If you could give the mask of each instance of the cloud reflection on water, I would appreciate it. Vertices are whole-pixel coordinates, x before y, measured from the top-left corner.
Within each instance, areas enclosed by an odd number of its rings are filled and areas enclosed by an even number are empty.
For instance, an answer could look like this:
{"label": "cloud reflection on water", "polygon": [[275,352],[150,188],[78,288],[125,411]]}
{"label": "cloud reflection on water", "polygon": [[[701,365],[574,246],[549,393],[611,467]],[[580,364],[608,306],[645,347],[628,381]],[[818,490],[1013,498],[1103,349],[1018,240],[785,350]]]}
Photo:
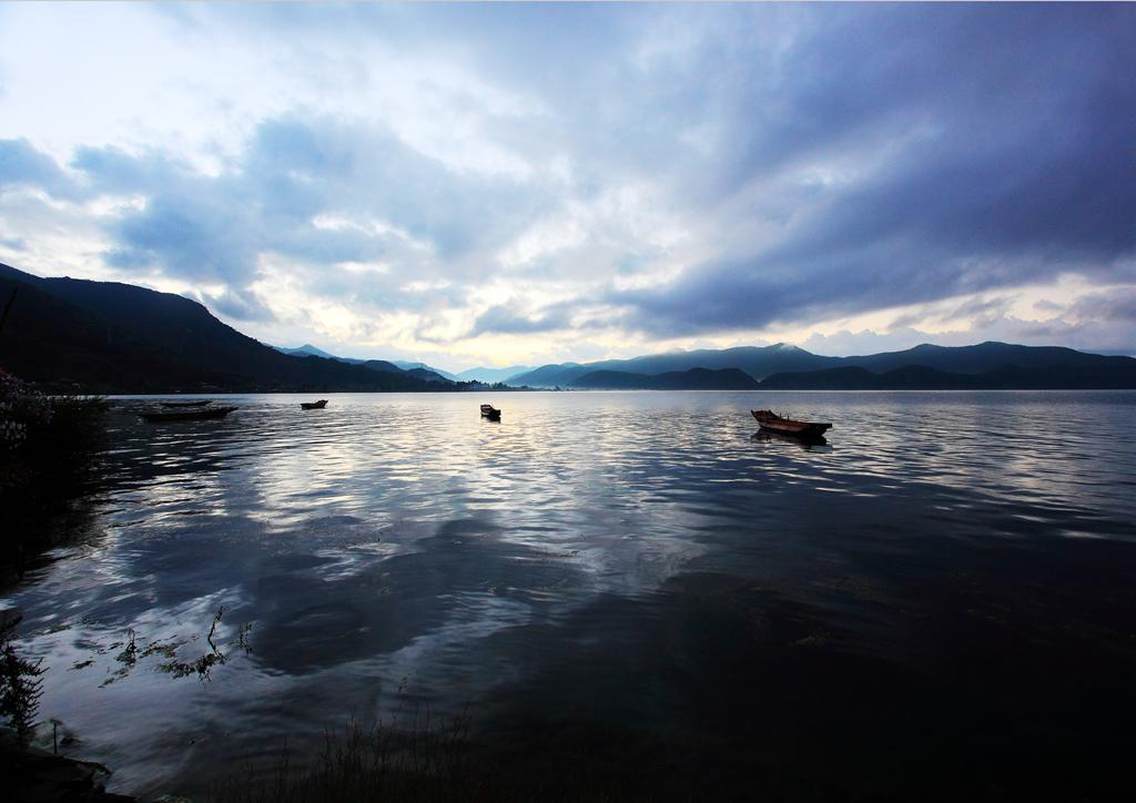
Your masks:
{"label": "cloud reflection on water", "polygon": [[[804,450],[796,442],[753,440],[753,393],[533,393],[496,399],[506,410],[500,425],[482,421],[470,394],[333,396],[327,410],[302,414],[291,397],[240,397],[241,410],[222,424],[158,428],[133,419],[128,401],[115,417],[114,485],[100,502],[102,539],[57,561],[4,599],[24,612],[28,650],[51,666],[42,709],[79,733],[89,754],[116,766],[120,788],[153,789],[164,778],[186,778],[234,757],[261,754],[267,741],[319,728],[351,713],[372,718],[408,694],[443,711],[482,699],[496,711],[524,705],[551,710],[573,696],[557,686],[566,680],[628,698],[620,706],[643,713],[636,678],[602,669],[605,659],[618,667],[704,605],[725,622],[743,608],[759,640],[791,601],[794,640],[824,639],[878,655],[900,644],[913,583],[955,566],[961,572],[985,543],[1087,533],[1116,542],[1136,540],[1130,488],[1133,447],[1110,437],[1133,419],[1135,394],[770,394],[775,406],[835,421],[828,449]],[[139,672],[100,690],[95,670],[62,671],[131,628],[148,640],[201,629],[221,604],[229,622],[254,622],[253,653],[218,668],[208,686]],[[710,671],[686,645],[675,656],[693,676]],[[671,672],[669,658],[643,658],[652,671]]]}

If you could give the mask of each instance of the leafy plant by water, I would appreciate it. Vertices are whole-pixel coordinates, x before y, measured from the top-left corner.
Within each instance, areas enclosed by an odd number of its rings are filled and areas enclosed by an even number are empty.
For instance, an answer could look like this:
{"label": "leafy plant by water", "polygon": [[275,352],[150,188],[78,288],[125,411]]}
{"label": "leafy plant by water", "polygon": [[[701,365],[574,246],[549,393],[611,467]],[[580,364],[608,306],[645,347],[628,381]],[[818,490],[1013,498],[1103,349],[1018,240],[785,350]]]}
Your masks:
{"label": "leafy plant by water", "polygon": [[[197,640],[196,636],[189,638],[143,639],[145,646],[140,646],[135,631],[131,629],[127,631],[127,638],[96,650],[99,655],[121,648],[114,659],[120,666],[99,685],[107,686],[128,676],[142,660],[155,655],[165,659],[156,666],[157,670],[177,678],[195,676],[202,681],[210,681],[213,667],[225,664],[234,647],[249,655],[252,650],[249,639],[253,623],[244,623],[238,628],[237,639],[229,645],[219,645],[216,640],[218,627],[226,611],[221,607],[214,616],[206,638],[209,650],[190,660],[179,659],[178,653],[183,646]],[[72,665],[73,670],[85,669],[95,663],[93,658]]]}
{"label": "leafy plant by water", "polygon": [[432,718],[428,712],[406,719],[398,717],[366,726],[353,718],[340,731],[326,730],[316,756],[306,761],[293,755],[285,745],[274,764],[258,773],[254,767],[217,785],[211,798],[222,803],[283,803],[351,801],[452,800],[458,792],[463,799],[477,797],[477,788],[484,780],[471,754],[469,713],[443,719]]}
{"label": "leafy plant by water", "polygon": [[52,546],[47,519],[66,508],[68,501],[82,494],[92,478],[98,454],[105,438],[104,415],[108,404],[99,397],[49,395],[0,369],[0,503],[6,519],[6,538],[0,545],[0,564],[20,566],[29,551]]}
{"label": "leafy plant by water", "polygon": [[11,640],[18,618],[0,624],[0,708],[0,714],[15,733],[21,744],[25,746],[31,741],[36,726],[40,699],[42,695],[42,675],[47,671],[42,665],[42,659],[31,661],[20,656]]}

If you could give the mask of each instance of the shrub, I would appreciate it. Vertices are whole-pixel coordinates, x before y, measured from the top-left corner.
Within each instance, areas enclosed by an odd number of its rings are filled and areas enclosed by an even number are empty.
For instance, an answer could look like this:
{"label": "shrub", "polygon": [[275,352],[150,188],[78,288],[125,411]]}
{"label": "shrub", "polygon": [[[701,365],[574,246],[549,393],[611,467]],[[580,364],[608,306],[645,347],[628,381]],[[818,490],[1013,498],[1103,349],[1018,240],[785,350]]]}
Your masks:
{"label": "shrub", "polygon": [[9,523],[7,541],[0,550],[0,563],[19,563],[29,542],[46,539],[48,517],[66,507],[67,502],[83,493],[96,465],[96,459],[105,437],[104,415],[108,405],[103,398],[80,396],[52,396],[0,369],[0,504]]}

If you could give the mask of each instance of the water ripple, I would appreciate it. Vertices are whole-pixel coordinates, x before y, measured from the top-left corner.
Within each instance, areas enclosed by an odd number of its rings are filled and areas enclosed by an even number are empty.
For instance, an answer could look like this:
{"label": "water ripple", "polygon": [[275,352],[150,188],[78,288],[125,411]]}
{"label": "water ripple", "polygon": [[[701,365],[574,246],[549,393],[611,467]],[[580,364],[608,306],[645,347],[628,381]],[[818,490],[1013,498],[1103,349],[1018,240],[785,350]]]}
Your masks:
{"label": "water ripple", "polygon": [[[116,766],[119,788],[146,791],[174,773],[263,752],[263,740],[326,724],[327,716],[380,709],[409,676],[418,695],[443,707],[494,694],[509,684],[536,683],[558,651],[598,642],[617,652],[622,641],[661,626],[676,598],[703,599],[705,577],[721,577],[738,605],[763,588],[806,605],[867,654],[895,644],[896,612],[919,606],[916,585],[930,574],[960,571],[992,544],[1024,544],[1041,551],[1054,539],[1136,542],[1136,446],[1123,436],[1136,420],[1136,393],[516,393],[488,397],[505,410],[501,423],[480,419],[478,394],[333,395],[326,410],[302,412],[290,396],[234,397],[240,409],[223,421],[156,426],[135,417],[147,400],[121,399],[115,409],[106,489],[95,501],[94,534],[3,599],[25,613],[25,647],[52,666],[70,666],[94,644],[108,644],[131,629],[142,638],[198,637],[218,605],[227,606],[226,622],[255,624],[255,650],[222,666],[208,689],[141,672],[98,690],[108,657],[81,671],[48,674],[43,709],[82,735],[91,756]],[[748,410],[760,405],[835,422],[826,447],[755,436]],[[129,700],[128,713],[110,717],[106,708]],[[587,611],[591,634],[573,632]],[[223,722],[225,736],[199,740]]]}

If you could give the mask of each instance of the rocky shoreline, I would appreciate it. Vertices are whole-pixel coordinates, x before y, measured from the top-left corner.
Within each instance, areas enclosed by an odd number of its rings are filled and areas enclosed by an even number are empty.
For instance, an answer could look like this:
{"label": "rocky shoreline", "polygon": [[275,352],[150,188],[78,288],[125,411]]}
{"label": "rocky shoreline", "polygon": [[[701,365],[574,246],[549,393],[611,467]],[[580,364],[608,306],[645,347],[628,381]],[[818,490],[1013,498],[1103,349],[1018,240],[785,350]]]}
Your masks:
{"label": "rocky shoreline", "polygon": [[33,746],[23,747],[13,732],[4,729],[0,734],[0,776],[4,777],[5,797],[11,803],[132,803],[136,798],[106,792],[106,785],[112,772],[101,764],[68,758]]}

